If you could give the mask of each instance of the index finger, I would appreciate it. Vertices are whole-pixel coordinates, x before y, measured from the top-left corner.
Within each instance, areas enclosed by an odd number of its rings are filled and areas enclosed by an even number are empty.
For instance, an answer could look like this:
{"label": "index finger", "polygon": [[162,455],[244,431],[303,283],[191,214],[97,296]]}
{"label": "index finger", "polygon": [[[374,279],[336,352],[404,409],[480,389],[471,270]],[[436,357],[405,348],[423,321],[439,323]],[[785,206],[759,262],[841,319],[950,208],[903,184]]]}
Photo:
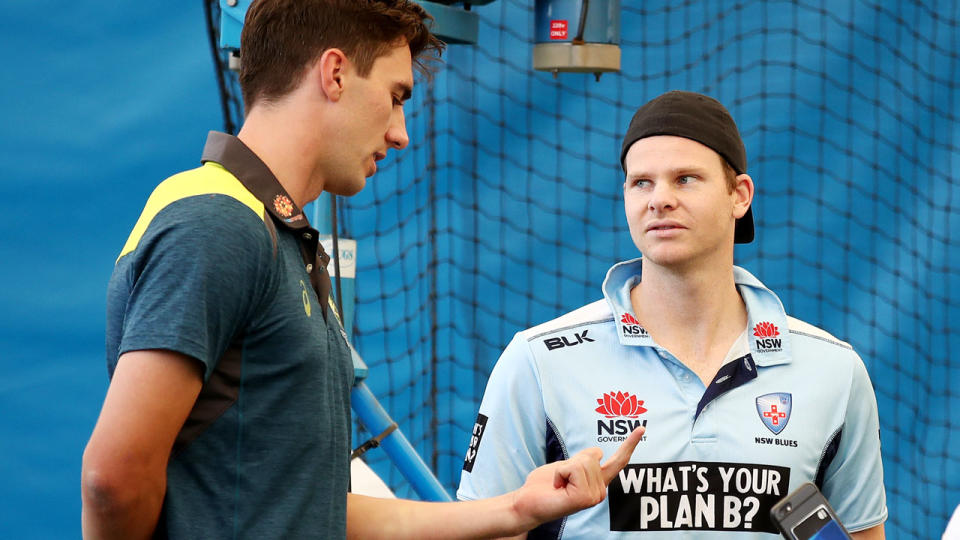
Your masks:
{"label": "index finger", "polygon": [[641,439],[645,431],[644,427],[640,426],[633,431],[610,458],[601,465],[601,474],[606,485],[608,485],[627,464],[634,450]]}

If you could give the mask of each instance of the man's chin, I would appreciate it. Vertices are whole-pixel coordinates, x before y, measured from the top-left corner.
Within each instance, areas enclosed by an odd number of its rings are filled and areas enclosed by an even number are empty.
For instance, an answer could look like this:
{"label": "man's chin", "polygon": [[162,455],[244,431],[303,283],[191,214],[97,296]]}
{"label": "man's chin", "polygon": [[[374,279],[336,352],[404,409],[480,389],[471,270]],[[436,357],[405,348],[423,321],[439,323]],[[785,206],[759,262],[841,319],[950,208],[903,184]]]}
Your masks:
{"label": "man's chin", "polygon": [[340,194],[343,196],[353,196],[362,191],[366,184],[366,177],[358,182],[352,183],[350,185],[346,186],[347,188],[344,193]]}
{"label": "man's chin", "polygon": [[692,257],[690,253],[686,250],[682,249],[678,246],[656,245],[658,246],[646,246],[646,250],[641,249],[644,259],[655,264],[666,268],[675,267],[682,267],[688,265]]}
{"label": "man's chin", "polygon": [[337,186],[331,186],[331,189],[325,190],[337,196],[343,196],[347,197],[355,195],[361,191],[366,186],[366,178],[362,178],[358,180],[347,182]]}

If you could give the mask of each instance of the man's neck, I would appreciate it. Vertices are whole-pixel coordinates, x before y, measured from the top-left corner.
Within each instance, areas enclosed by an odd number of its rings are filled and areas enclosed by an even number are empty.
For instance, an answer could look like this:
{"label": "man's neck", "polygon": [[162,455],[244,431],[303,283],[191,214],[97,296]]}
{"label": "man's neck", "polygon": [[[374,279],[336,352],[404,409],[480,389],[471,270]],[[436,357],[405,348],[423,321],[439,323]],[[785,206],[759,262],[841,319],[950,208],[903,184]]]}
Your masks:
{"label": "man's neck", "polygon": [[631,292],[632,307],[640,322],[658,344],[667,349],[686,365],[696,372],[706,384],[714,377],[730,348],[743,331],[747,323],[746,308],[736,288],[731,264],[719,265],[706,265],[693,269],[678,270],[665,268],[644,259],[642,270],[642,280]]}
{"label": "man's neck", "polygon": [[323,182],[317,175],[313,149],[317,148],[315,140],[316,134],[297,132],[307,124],[303,119],[288,118],[291,108],[279,108],[257,107],[250,112],[237,136],[248,147],[265,163],[283,187],[301,209],[319,196],[323,188]]}

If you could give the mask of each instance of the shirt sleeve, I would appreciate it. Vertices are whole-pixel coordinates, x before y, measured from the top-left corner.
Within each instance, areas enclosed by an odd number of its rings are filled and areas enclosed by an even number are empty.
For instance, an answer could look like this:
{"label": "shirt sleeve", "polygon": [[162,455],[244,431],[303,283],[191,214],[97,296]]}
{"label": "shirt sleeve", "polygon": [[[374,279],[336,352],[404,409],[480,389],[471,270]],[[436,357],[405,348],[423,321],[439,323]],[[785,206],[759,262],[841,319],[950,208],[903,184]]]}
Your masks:
{"label": "shirt sleeve", "polygon": [[226,195],[201,195],[175,201],[158,213],[152,220],[135,250],[121,258],[117,263],[127,274],[129,293],[123,312],[118,355],[134,350],[159,349],[176,351],[199,360],[204,366],[204,381],[211,374],[217,362],[232,341],[243,331],[244,323],[255,311],[263,292],[265,271],[273,254],[268,234],[260,216],[238,201]]}
{"label": "shirt sleeve", "polygon": [[849,397],[847,402],[844,423],[836,456],[827,469],[823,487],[823,492],[848,530],[854,532],[870,528],[885,522],[887,513],[880,448],[878,410],[873,388],[861,359],[856,355],[853,367]]}
{"label": "shirt sleeve", "polygon": [[502,494],[521,487],[532,470],[545,463],[546,423],[540,380],[526,341],[522,334],[517,334],[501,355],[489,378],[465,460],[457,497],[462,500],[486,498]]}

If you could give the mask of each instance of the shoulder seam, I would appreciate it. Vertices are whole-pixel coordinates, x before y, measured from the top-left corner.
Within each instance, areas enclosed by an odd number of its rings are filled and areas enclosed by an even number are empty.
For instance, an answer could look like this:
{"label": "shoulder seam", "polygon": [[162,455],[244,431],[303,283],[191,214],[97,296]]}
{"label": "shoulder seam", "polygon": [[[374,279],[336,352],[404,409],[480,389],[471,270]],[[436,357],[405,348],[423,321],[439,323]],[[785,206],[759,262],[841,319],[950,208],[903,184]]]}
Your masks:
{"label": "shoulder seam", "polygon": [[852,351],[853,349],[852,345],[838,340],[835,340],[820,336],[804,332],[798,330],[790,329],[789,331],[791,334],[795,334],[819,340],[844,348]]}
{"label": "shoulder seam", "polygon": [[547,335],[568,330],[572,328],[613,321],[615,317],[611,317],[607,318],[591,320],[568,325],[561,327],[538,333],[527,338],[528,343],[529,342],[544,336]]}

